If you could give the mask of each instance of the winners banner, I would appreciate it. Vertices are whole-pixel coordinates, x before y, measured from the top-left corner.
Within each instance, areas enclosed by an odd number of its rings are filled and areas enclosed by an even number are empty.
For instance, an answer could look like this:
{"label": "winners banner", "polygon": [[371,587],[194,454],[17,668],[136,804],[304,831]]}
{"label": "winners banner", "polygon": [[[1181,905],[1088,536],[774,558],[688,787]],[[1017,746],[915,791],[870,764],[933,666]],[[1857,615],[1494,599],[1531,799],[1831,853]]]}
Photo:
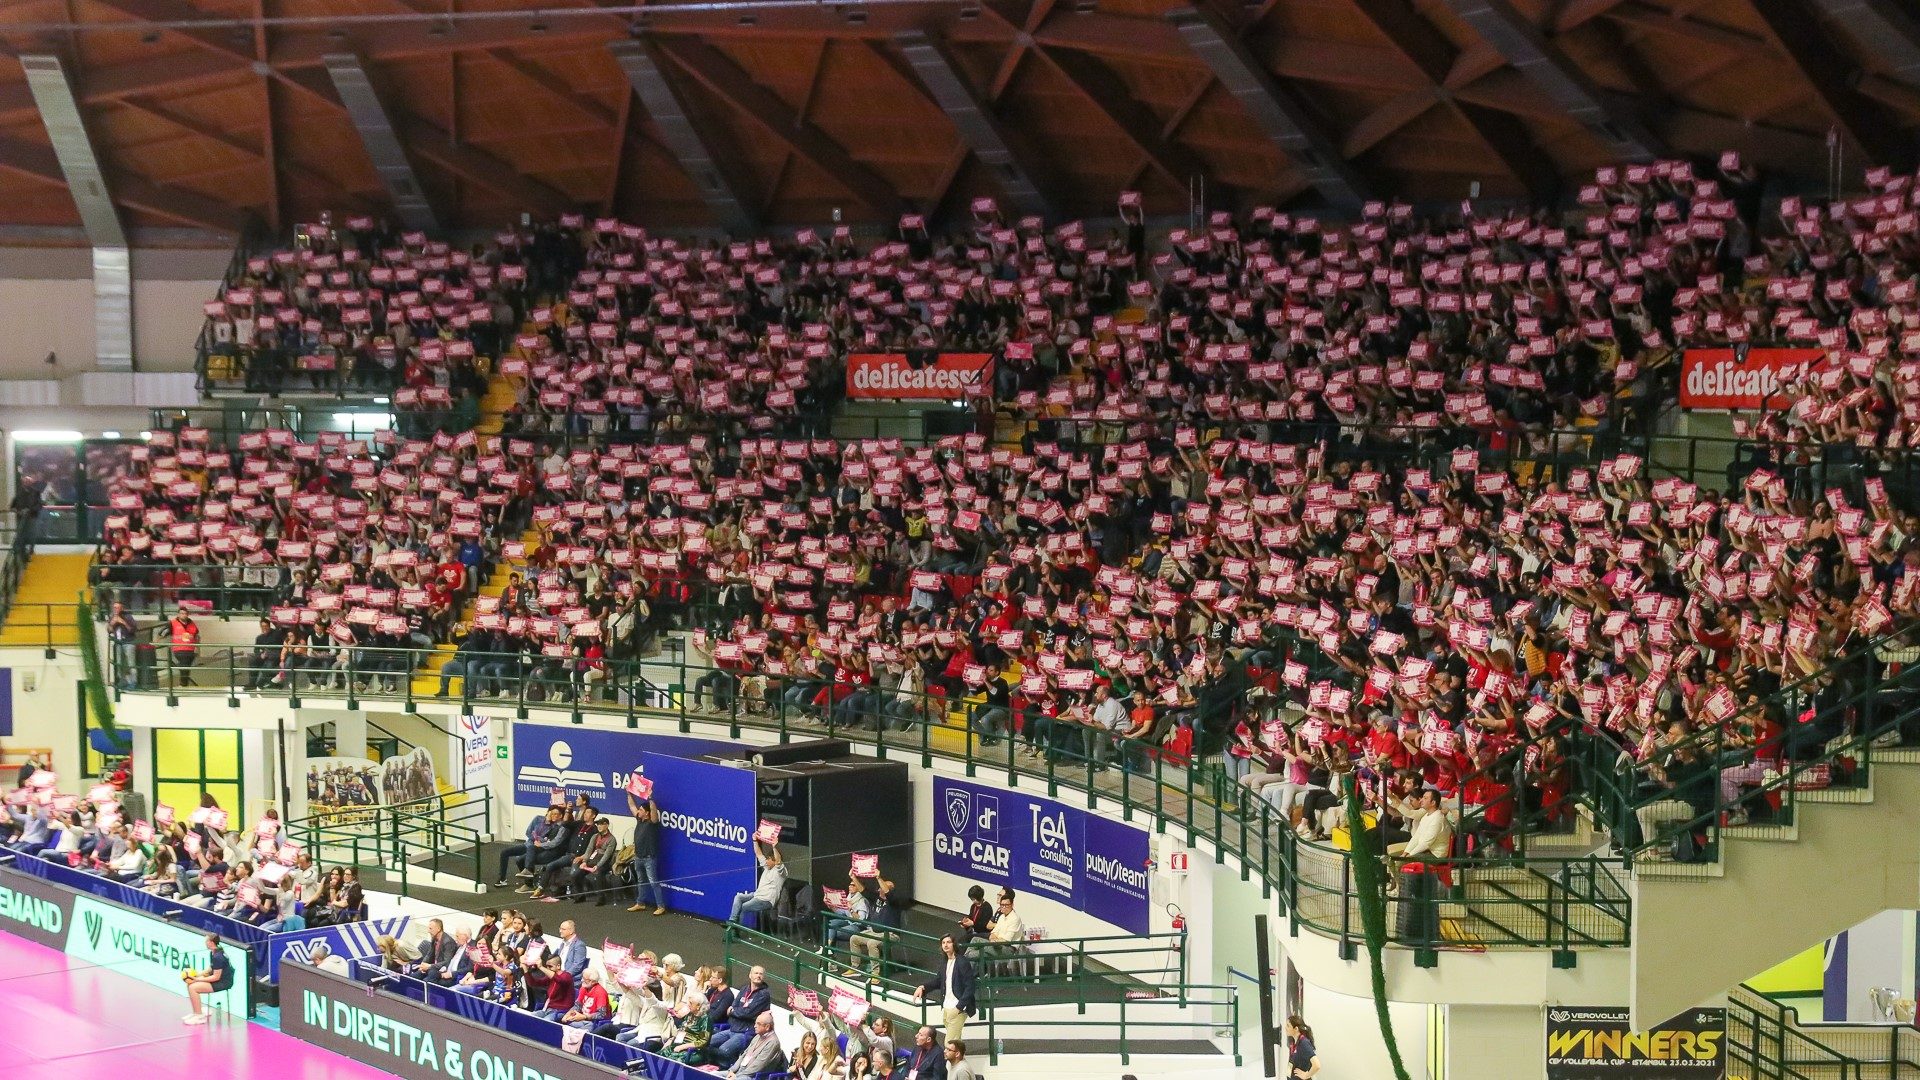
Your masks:
{"label": "winners banner", "polygon": [[1546,1080],[1723,1080],[1728,1075],[1725,1054],[1726,1015],[1724,1009],[1694,1009],[1642,1033],[1631,1030],[1627,1008],[1549,1006],[1546,1011]]}
{"label": "winners banner", "polygon": [[991,354],[937,353],[930,350],[915,350],[911,352],[848,354],[846,370],[846,396],[851,399],[959,401],[991,394],[994,359]]}
{"label": "winners banner", "polygon": [[934,866],[937,870],[972,880],[1000,883],[1062,903],[1133,934],[1150,933],[1149,834],[1144,830],[1054,800],[993,787],[936,776],[933,791]]}

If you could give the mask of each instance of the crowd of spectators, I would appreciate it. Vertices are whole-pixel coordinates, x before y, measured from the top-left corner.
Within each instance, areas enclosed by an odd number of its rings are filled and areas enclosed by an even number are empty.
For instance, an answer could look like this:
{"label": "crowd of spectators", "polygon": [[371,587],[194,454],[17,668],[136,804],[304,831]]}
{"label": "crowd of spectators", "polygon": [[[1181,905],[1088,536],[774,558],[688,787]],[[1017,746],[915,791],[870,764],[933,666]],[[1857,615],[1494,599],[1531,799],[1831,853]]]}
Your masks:
{"label": "crowd of spectators", "polygon": [[[1266,209],[1149,239],[1135,210],[1110,235],[983,212],[968,231],[944,237],[907,218],[890,240],[862,247],[848,232],[694,245],[583,217],[512,230],[466,253],[359,221],[307,230],[305,247],[254,261],[209,317],[301,331],[300,350],[355,354],[340,369],[403,372],[404,408],[447,403],[424,391],[498,373],[516,390],[502,438],[438,435],[468,485],[518,484],[538,542],[499,552],[526,569],[507,610],[477,609],[452,674],[482,696],[534,675],[557,694],[590,695],[607,680],[609,621],[644,624],[648,607],[710,597],[697,640],[714,662],[695,700],[722,709],[775,710],[848,726],[938,723],[957,704],[983,743],[1016,738],[1026,753],[1141,769],[1155,756],[1222,761],[1312,836],[1340,826],[1336,779],[1349,774],[1412,837],[1408,782],[1446,795],[1471,843],[1498,836],[1518,814],[1561,817],[1575,777],[1567,741],[1577,731],[1611,740],[1644,789],[1699,791],[1666,749],[1710,728],[1734,754],[1708,777],[1737,795],[1765,775],[1753,760],[1815,753],[1836,731],[1769,711],[1770,695],[1858,643],[1909,626],[1916,612],[1917,522],[1880,476],[1920,415],[1914,178],[1874,169],[1861,198],[1761,204],[1759,176],[1729,156],[1599,169],[1570,214],[1463,207],[1444,218],[1383,201],[1348,223]],[[1783,387],[1746,432],[1760,447],[1723,486],[1663,474],[1633,451],[1632,434],[1671,400],[1682,346],[1726,343],[1818,346],[1833,360]],[[818,438],[819,418],[850,351],[909,348],[992,351],[1001,429],[926,444]]]}
{"label": "crowd of spectators", "polygon": [[0,847],[59,863],[277,933],[365,919],[365,897],[353,866],[323,871],[304,848],[281,837],[279,815],[270,808],[249,832],[231,828],[228,814],[208,795],[184,817],[165,804],[154,807],[152,819],[128,820],[118,801],[127,784],[124,775],[93,786],[85,796],[59,793],[56,773],[42,769],[23,772],[20,783],[5,796],[5,820],[0,822]]}

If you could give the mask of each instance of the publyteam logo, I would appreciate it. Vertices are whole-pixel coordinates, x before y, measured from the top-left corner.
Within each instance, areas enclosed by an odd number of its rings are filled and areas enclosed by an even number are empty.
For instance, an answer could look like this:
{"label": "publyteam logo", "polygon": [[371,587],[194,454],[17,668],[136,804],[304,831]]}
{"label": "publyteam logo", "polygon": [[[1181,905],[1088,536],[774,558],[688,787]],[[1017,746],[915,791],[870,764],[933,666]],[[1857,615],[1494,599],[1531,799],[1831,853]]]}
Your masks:
{"label": "publyteam logo", "polygon": [[603,774],[596,771],[574,770],[570,768],[574,758],[573,750],[566,741],[557,739],[550,745],[549,756],[550,766],[528,765],[522,767],[518,778],[520,783],[549,788],[590,787],[597,788],[606,786]]}

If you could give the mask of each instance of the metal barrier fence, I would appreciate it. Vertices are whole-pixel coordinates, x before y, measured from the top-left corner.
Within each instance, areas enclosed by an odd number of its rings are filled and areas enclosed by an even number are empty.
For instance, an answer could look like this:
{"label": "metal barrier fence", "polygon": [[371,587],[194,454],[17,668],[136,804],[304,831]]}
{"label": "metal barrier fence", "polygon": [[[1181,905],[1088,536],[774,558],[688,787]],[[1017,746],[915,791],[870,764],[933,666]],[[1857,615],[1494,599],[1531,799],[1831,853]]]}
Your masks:
{"label": "metal barrier fence", "polygon": [[[1579,794],[1629,855],[1662,857],[1669,834],[1704,837],[1695,863],[1681,863],[1663,871],[1669,876],[1712,876],[1723,830],[1736,820],[1744,835],[1788,839],[1798,809],[1810,799],[1833,801],[1835,792],[1867,786],[1877,752],[1920,744],[1920,664],[1894,661],[1920,659],[1920,624],[1872,640],[1770,695],[1758,708],[1784,730],[1774,746],[1759,749],[1734,734],[1727,723],[1702,728],[1679,742],[1659,747],[1667,782],[1651,779],[1614,738],[1593,732],[1577,733],[1573,742]],[[1731,794],[1720,780],[1724,769],[1747,768]]]}
{"label": "metal barrier fence", "polygon": [[443,873],[476,882],[484,881],[482,844],[493,836],[492,789],[483,785],[390,805],[333,808],[285,823],[286,836],[316,853],[316,860],[344,854],[349,865],[383,868],[397,882],[400,895],[409,896],[413,877],[426,871],[429,883]]}
{"label": "metal barrier fence", "polygon": [[[1174,753],[1158,743],[1117,738],[1079,724],[1033,716],[1024,733],[998,732],[994,742],[948,720],[980,713],[938,694],[898,696],[882,712],[878,702],[836,701],[816,719],[803,703],[828,685],[786,675],[697,667],[682,654],[657,660],[607,661],[594,678],[562,658],[460,653],[441,674],[464,708],[479,700],[525,717],[534,708],[564,710],[578,723],[588,714],[618,718],[635,728],[642,715],[676,721],[685,732],[694,721],[724,724],[735,739],[747,727],[773,732],[781,741],[834,733],[881,757],[905,753],[929,765],[935,753],[963,764],[968,774],[1004,775],[1009,785],[1038,780],[1056,798],[1064,788],[1083,792],[1090,809],[1103,797],[1118,801],[1123,819],[1146,818],[1157,830],[1183,832],[1189,845],[1210,842],[1219,861],[1231,854],[1293,910],[1291,925],[1338,937],[1347,948],[1358,942],[1357,895],[1343,850],[1300,838],[1273,806],[1223,777],[1218,768]],[[1552,947],[1563,951],[1628,945],[1628,902],[1607,858],[1527,858],[1532,877],[1518,882],[1502,880],[1497,865],[1472,863],[1441,899],[1439,917],[1486,925],[1488,932],[1468,935],[1474,947]],[[161,664],[115,684],[165,693],[171,705],[186,697],[221,694],[236,708],[242,693],[288,701],[345,699],[351,709],[365,696],[400,702],[409,712],[436,698],[418,693],[411,678],[401,678],[398,695],[370,695],[371,680],[396,671],[417,671],[434,655],[431,650],[341,648],[286,674],[282,685],[268,685],[283,669],[260,662],[244,647],[203,650],[194,668]],[[1431,921],[1412,920],[1388,940],[1418,950],[1421,964],[1431,964],[1447,940]]]}
{"label": "metal barrier fence", "polygon": [[[1017,980],[985,978],[978,981],[977,1014],[969,1022],[970,1031],[985,1027],[988,1063],[998,1064],[1004,1041],[1025,1036],[1042,1039],[1064,1028],[1084,1039],[1089,1031],[1115,1039],[1122,1065],[1129,1064],[1143,1042],[1174,1038],[1208,1040],[1217,1030],[1230,1032],[1233,1064],[1242,1065],[1237,991],[1231,986],[1180,983],[1127,992],[1113,1000],[1089,1001],[1083,997],[1071,1002],[1076,1015],[1063,1019],[1042,1019],[1019,1015],[1018,1008],[1027,1003],[1006,994]],[[919,969],[906,969],[915,978],[880,982],[844,978],[829,959],[798,944],[730,922],[724,927],[725,963],[763,966],[770,988],[793,986],[813,990],[833,986],[865,999],[875,1011],[919,1025],[941,1026],[941,1006],[938,999],[914,1000],[911,990],[922,983]],[[1094,1008],[1114,1011],[1112,1020],[1088,1014]]]}
{"label": "metal barrier fence", "polygon": [[[979,986],[1048,984],[1064,986],[1079,984],[1075,991],[1083,1001],[1087,982],[1113,976],[1156,982],[1185,983],[1188,974],[1185,930],[1161,933],[1048,937],[997,944],[976,936],[963,946],[975,960]],[[850,949],[850,937],[857,934],[877,943],[878,955],[875,968],[884,982],[900,982],[896,975],[907,974],[909,984],[917,985],[933,975],[940,965],[941,936],[854,920],[829,911],[821,911],[817,927],[821,955],[847,969],[866,966],[865,957]],[[831,930],[842,930],[842,942],[834,942]]]}
{"label": "metal barrier fence", "polygon": [[1729,995],[1727,1014],[1727,1047],[1729,1063],[1749,1069],[1747,1080],[1900,1080],[1920,1074],[1920,1031],[1907,1024],[1803,1024],[1795,1011],[1742,984]]}

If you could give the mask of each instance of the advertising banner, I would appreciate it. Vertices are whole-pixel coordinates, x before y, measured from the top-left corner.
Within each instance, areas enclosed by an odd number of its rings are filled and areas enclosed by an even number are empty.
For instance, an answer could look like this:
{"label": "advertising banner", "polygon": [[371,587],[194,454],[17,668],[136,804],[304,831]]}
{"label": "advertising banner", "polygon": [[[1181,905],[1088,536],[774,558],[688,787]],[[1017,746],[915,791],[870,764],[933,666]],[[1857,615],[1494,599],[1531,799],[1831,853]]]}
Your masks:
{"label": "advertising banner", "polygon": [[934,400],[957,401],[991,393],[994,359],[991,354],[937,353],[930,350],[917,350],[905,353],[848,354],[846,372],[846,396],[851,399]]}
{"label": "advertising banner", "polygon": [[437,794],[436,767],[426,747],[416,747],[405,754],[391,757],[376,763],[363,758],[343,757],[309,758],[306,784],[308,815],[317,824],[338,827],[376,822],[375,807],[422,800]]}
{"label": "advertising banner", "polygon": [[[294,963],[283,970],[281,984],[281,1030],[293,1037],[410,1080],[555,1080],[601,1076],[618,1077],[621,1072],[551,1046],[542,1045],[392,993],[371,992],[356,982]],[[448,998],[463,998],[475,1005],[491,1004],[445,991]]]}
{"label": "advertising banner", "polygon": [[512,731],[515,806],[545,808],[553,803],[555,791],[563,791],[569,800],[584,791],[592,804],[601,813],[628,816],[627,779],[644,754],[649,752],[686,757],[739,751],[739,744],[724,741],[572,726],[514,723]]}
{"label": "advertising banner", "polygon": [[402,917],[354,922],[272,935],[266,943],[263,977],[270,982],[278,982],[282,963],[289,960],[299,963],[309,963],[315,946],[324,942],[331,955],[347,958],[378,955],[378,939],[386,934],[404,940],[411,918]]}
{"label": "advertising banner", "polygon": [[[66,944],[67,955],[131,977],[185,997],[187,989],[181,977],[184,972],[205,969],[209,961],[203,934],[86,896],[75,896]],[[233,987],[205,999],[210,1007],[244,1018],[247,1007],[247,986],[251,974],[247,950],[225,943],[220,946],[233,970]]]}
{"label": "advertising banner", "polygon": [[491,718],[483,716],[463,715],[456,718],[454,733],[460,744],[462,756],[462,777],[460,786],[464,788],[486,784],[490,776],[493,757],[491,730]]}
{"label": "advertising banner", "polygon": [[1726,1018],[1724,1009],[1695,1008],[1645,1032],[1632,1031],[1626,1008],[1549,1006],[1546,1011],[1546,1080],[1722,1080],[1728,1075],[1725,1051]]}
{"label": "advertising banner", "polygon": [[933,788],[934,865],[937,870],[972,879],[1012,885],[1018,890],[1063,903],[1131,933],[1149,933],[1149,833],[1051,799],[937,776]]}
{"label": "advertising banner", "polygon": [[0,868],[0,931],[55,949],[65,949],[66,931],[72,916],[72,894],[29,875],[19,873],[9,868]]}
{"label": "advertising banner", "polygon": [[1686,409],[1749,411],[1785,408],[1790,402],[1775,396],[1827,357],[1823,349],[1769,348],[1685,349],[1682,359],[1679,403]]}
{"label": "advertising banner", "polygon": [[754,771],[648,751],[637,763],[645,776],[654,782],[654,795],[661,809],[660,870],[670,909],[723,920],[729,916],[734,895],[754,889],[758,870],[751,839],[757,828],[756,783]]}

